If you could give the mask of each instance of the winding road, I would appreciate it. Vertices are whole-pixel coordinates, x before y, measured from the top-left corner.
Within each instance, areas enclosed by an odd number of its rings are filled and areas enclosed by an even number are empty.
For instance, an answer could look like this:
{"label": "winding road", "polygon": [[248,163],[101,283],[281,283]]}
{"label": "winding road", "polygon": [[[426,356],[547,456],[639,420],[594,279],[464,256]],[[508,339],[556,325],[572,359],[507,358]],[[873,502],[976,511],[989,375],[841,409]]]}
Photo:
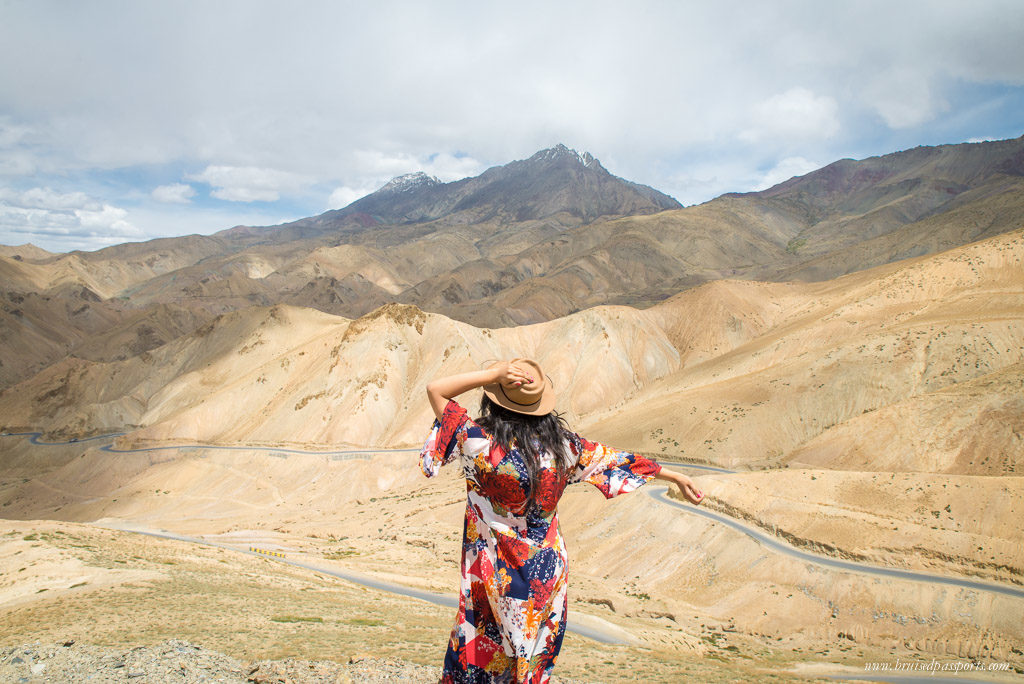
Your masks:
{"label": "winding road", "polygon": [[[648,487],[643,488],[649,496],[662,503],[692,514],[722,523],[750,537],[774,551],[808,562],[833,569],[935,584],[941,584],[1024,598],[1024,589],[1013,586],[931,574],[872,565],[839,559],[821,554],[816,554],[796,548],[774,536],[742,523],[726,515],[696,506],[689,505],[668,497],[666,487]],[[664,465],[730,473],[737,472],[716,467],[658,461]]]}
{"label": "winding road", "polygon": [[[667,496],[667,487],[643,487],[648,495],[664,505],[723,524],[751,538],[773,551],[826,568],[910,581],[953,586],[1024,599],[1024,588],[1001,584],[872,565],[845,560],[801,550],[775,537],[723,514],[696,506],[684,504]],[[104,451],[115,453],[135,453],[177,449],[205,449],[263,451],[272,453],[337,456],[352,458],[368,458],[375,453],[419,452],[419,448],[393,449],[354,449],[330,451],[319,451],[256,446],[235,446],[192,444],[170,445],[129,449],[115,449],[112,443],[99,447]],[[344,578],[368,586],[413,597],[416,590],[364,578],[310,566],[298,561],[284,561],[291,564]],[[113,433],[62,442],[42,442],[42,432],[1,433],[0,436],[27,436],[32,444],[42,446],[59,446],[118,437],[126,433]],[[672,461],[658,461],[664,465],[700,471],[733,474],[737,471],[712,466]],[[443,605],[451,605],[448,598],[419,591],[415,597]],[[149,534],[198,543],[210,544],[200,539],[179,537],[166,533],[144,532]]]}

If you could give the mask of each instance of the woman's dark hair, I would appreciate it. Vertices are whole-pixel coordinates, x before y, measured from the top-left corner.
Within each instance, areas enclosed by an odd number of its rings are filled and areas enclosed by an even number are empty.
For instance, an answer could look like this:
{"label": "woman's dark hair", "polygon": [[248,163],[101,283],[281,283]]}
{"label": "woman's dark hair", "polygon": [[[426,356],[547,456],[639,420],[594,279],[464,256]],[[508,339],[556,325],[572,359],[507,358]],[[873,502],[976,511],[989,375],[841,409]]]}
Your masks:
{"label": "woman's dark hair", "polygon": [[565,420],[555,410],[543,416],[537,416],[522,414],[505,409],[484,395],[480,407],[481,417],[475,421],[491,435],[495,443],[508,450],[514,441],[526,464],[530,480],[529,499],[533,500],[533,493],[541,467],[540,458],[542,451],[551,455],[558,470],[567,474],[576,464],[571,453],[566,447],[565,440],[570,439],[572,434]]}

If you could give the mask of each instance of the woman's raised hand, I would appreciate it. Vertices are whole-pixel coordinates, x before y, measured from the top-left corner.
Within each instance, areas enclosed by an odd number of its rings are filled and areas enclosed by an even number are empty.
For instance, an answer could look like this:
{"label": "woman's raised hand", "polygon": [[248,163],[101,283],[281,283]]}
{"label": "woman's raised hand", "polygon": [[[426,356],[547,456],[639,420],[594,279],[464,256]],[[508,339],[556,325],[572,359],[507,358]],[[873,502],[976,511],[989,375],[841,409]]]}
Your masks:
{"label": "woman's raised hand", "polygon": [[440,420],[448,400],[475,388],[497,382],[507,386],[519,386],[534,382],[533,369],[524,368],[506,361],[487,369],[462,373],[433,380],[426,387],[429,402],[436,418]]}
{"label": "woman's raised hand", "polygon": [[496,373],[496,381],[501,384],[507,386],[513,386],[517,387],[526,384],[530,384],[534,382],[533,374],[528,370],[509,362],[504,362],[495,369]]}

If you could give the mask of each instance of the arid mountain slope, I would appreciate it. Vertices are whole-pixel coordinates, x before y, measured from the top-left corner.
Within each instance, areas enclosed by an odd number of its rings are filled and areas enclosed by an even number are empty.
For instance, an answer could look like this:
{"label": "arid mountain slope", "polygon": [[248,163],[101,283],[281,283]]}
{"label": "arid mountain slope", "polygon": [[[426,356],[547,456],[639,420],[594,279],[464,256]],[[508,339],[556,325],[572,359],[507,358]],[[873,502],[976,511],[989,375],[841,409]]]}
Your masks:
{"label": "arid mountain slope", "polygon": [[761,199],[779,203],[804,214],[808,227],[802,232],[800,249],[807,254],[819,254],[833,251],[889,232],[896,227],[921,220],[975,201],[981,195],[1001,192],[1007,180],[1020,179],[1024,174],[1024,144],[1021,139],[994,142],[923,147],[858,161],[847,159],[839,161],[804,176],[795,178],[756,194]]}
{"label": "arid mountain slope", "polygon": [[[549,320],[590,306],[611,303],[647,306],[694,285],[724,277],[770,280],[821,280],[918,255],[932,253],[1024,226],[1024,178],[1021,173],[1024,139],[998,142],[923,148],[860,161],[845,160],[761,193],[724,196],[701,206],[655,212],[611,192],[619,204],[588,212],[570,203],[566,188],[573,188],[584,205],[591,194],[574,182],[597,162],[563,149],[546,151],[457,184],[440,184],[422,175],[400,180],[346,209],[297,222],[321,230],[326,245],[357,247],[367,267],[358,267],[346,253],[319,252],[316,260],[324,270],[309,272],[305,254],[266,277],[282,301],[354,318],[387,301],[400,301],[478,325],[501,326]],[[491,176],[514,177],[500,192],[484,193],[487,203],[460,204],[463,190]],[[250,285],[251,300],[269,303],[261,282]],[[177,297],[187,297],[192,279],[176,277]]]}
{"label": "arid mountain slope", "polygon": [[[800,278],[823,279],[899,259],[945,249],[1020,227],[1024,139],[922,148],[859,161],[845,160],[759,193],[726,196],[687,210],[657,191],[612,176],[592,157],[560,146],[455,183],[441,183],[420,174],[403,177],[345,208],[272,228],[237,227],[209,237],[191,236],[120,245],[93,252],[25,259],[31,273],[18,273],[5,263],[8,287],[44,289],[70,279],[106,297],[130,294],[136,306],[179,298],[227,298],[225,306],[238,307],[230,298],[267,290],[259,281],[277,271],[272,287],[287,301],[299,305],[316,302],[328,312],[354,317],[370,310],[359,296],[342,297],[346,287],[359,294],[360,286],[330,284],[359,274],[343,256],[330,275],[303,273],[290,264],[323,247],[358,246],[372,261],[392,270],[403,267],[406,254],[414,253],[416,267],[386,293],[400,301],[435,306],[438,313],[476,315],[485,308],[507,323],[533,322],[598,303],[625,302],[648,304],[688,286],[728,274],[759,279]],[[546,275],[543,290],[554,288],[567,303],[556,312],[541,304],[525,318],[521,306],[512,317],[496,296],[519,301],[523,296],[502,291]],[[557,276],[578,266],[588,273],[596,260],[605,266],[599,285],[581,297]],[[251,282],[223,294],[201,287],[204,279],[225,277],[238,272]],[[139,291],[140,283],[180,270],[170,291],[166,284]],[[640,262],[642,256],[655,259],[648,274],[631,274],[624,264]],[[463,265],[482,260],[487,267],[471,278],[459,273]],[[459,287],[439,299],[430,299],[445,289],[436,278],[456,278]],[[322,300],[327,290],[338,292],[338,301]]]}
{"label": "arid mountain slope", "polygon": [[0,255],[0,268],[5,290],[22,290],[44,291],[65,284],[84,285],[104,298],[127,295],[133,286],[157,276],[195,263],[214,254],[225,254],[232,247],[216,236],[189,235],[175,238],[163,238],[135,243],[125,243],[90,252],[77,251],[40,257],[25,256],[21,259]]}
{"label": "arid mountain slope", "polygon": [[41,259],[54,256],[53,253],[38,247],[30,242],[25,244],[13,246],[0,245],[0,256],[14,258],[15,260],[34,259]]}
{"label": "arid mountain slope", "polygon": [[82,286],[67,285],[46,295],[33,292],[0,291],[0,387],[6,387],[31,376],[65,355],[77,344],[91,335],[98,334],[120,321],[123,315],[115,303],[104,302],[92,291]]}
{"label": "arid mountain slope", "polygon": [[[647,453],[669,453],[730,466],[780,465],[798,458],[801,449],[836,449],[847,422],[880,420],[891,412],[924,410],[941,392],[995,374],[985,393],[963,388],[961,400],[987,410],[1013,410],[1016,365],[1024,361],[1024,233],[1019,231],[940,254],[894,264],[812,285],[722,281],[695,288],[647,310],[606,306],[541,324],[505,329],[481,329],[409,306],[389,305],[355,321],[294,307],[253,308],[224,315],[195,332],[133,358],[107,363],[69,358],[0,395],[0,410],[6,429],[40,426],[62,433],[138,426],[126,439],[136,444],[147,440],[371,445],[414,444],[430,418],[421,396],[423,384],[438,374],[479,367],[488,360],[518,353],[537,358],[550,370],[560,391],[560,406],[575,423],[595,428],[599,437]],[[970,429],[956,453],[970,449],[981,432]],[[1018,456],[1007,456],[1001,473],[1021,468]],[[910,461],[906,468],[931,471],[936,463]],[[951,468],[970,456],[953,454],[945,468]],[[849,456],[832,453],[837,465]],[[870,441],[871,432],[851,431]]]}
{"label": "arid mountain slope", "polygon": [[[698,366],[678,370],[639,392],[630,402],[593,419],[600,433],[655,453],[668,443],[675,452],[728,465],[781,465],[796,457],[796,450],[813,439],[822,446],[847,423],[892,405],[931,403],[933,393],[1001,371],[1013,374],[1012,367],[1024,360],[1024,232],[1018,231],[939,254],[892,264],[823,283],[784,285],[800,300],[787,302],[785,317],[763,334]],[[1002,399],[965,391],[961,410],[970,411],[1013,400],[1013,383],[992,383],[992,391],[1006,391]],[[860,440],[874,452],[890,449],[882,436],[862,431]],[[908,470],[930,471],[935,464],[930,454],[925,461],[905,463]],[[1019,472],[1024,454],[1017,453],[1002,472]],[[998,446],[965,441],[960,444],[966,452]],[[841,467],[842,452],[832,451],[828,467]],[[929,431],[952,429],[922,421]],[[905,440],[925,438],[910,430]]]}

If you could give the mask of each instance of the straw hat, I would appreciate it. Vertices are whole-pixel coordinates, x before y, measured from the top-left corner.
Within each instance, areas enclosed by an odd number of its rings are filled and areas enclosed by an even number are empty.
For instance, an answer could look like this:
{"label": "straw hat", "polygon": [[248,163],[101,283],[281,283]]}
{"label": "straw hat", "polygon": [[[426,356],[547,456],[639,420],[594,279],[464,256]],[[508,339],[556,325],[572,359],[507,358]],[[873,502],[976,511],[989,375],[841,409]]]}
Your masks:
{"label": "straw hat", "polygon": [[[530,359],[518,358],[509,361],[510,365],[515,365],[527,370],[534,382],[518,386],[496,383],[485,385],[482,389],[491,400],[504,408],[517,413],[540,416],[550,413],[555,407],[556,398],[551,382],[545,375],[537,362]],[[494,368],[503,362],[497,362],[488,368]]]}

